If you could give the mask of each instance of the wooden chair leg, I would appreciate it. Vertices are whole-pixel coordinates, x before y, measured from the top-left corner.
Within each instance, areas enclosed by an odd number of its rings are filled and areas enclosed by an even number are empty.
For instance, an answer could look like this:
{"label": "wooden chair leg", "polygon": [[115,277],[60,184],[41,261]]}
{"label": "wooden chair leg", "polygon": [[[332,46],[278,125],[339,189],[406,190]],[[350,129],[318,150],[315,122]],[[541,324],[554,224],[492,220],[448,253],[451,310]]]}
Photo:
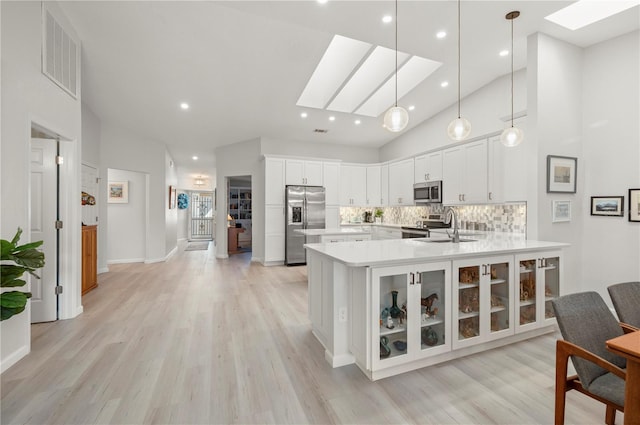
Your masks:
{"label": "wooden chair leg", "polygon": [[555,425],[563,425],[564,423],[565,412],[567,375],[568,362],[568,358],[558,340],[556,347],[556,368],[555,391]]}
{"label": "wooden chair leg", "polygon": [[606,410],[605,423],[608,425],[614,425],[615,423],[616,409],[612,406],[608,404],[606,406]]}

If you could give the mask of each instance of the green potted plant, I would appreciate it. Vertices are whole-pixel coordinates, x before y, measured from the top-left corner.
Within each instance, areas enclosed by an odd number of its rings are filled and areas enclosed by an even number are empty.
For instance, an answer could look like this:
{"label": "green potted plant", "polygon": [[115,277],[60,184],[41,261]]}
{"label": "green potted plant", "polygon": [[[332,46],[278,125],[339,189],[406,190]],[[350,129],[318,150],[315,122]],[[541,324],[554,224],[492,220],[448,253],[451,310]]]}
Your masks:
{"label": "green potted plant", "polygon": [[[17,232],[11,242],[0,238],[1,250],[0,279],[2,288],[15,287],[21,287],[26,285],[26,281],[22,279],[23,274],[26,272],[39,279],[39,276],[35,274],[35,270],[44,266],[44,253],[36,249],[42,245],[43,241],[34,242],[18,246],[17,244],[22,233],[22,229],[18,228]],[[13,316],[22,312],[26,307],[27,300],[33,295],[29,292],[15,291],[9,291],[0,293],[0,304],[1,310],[0,321],[6,320]]]}
{"label": "green potted plant", "polygon": [[384,211],[380,208],[376,208],[375,211],[375,221],[378,223],[382,223]]}

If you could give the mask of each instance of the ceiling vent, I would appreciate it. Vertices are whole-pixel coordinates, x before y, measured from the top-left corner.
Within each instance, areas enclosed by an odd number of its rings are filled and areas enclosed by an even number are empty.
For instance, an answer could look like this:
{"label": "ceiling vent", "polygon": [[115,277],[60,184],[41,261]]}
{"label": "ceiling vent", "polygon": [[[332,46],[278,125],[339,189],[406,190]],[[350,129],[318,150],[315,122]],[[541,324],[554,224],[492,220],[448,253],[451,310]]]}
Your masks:
{"label": "ceiling vent", "polygon": [[77,99],[78,77],[78,57],[79,53],[78,44],[68,33],[53,16],[50,11],[45,9],[44,30],[44,36],[42,50],[42,72],[64,90],[72,96]]}
{"label": "ceiling vent", "polygon": [[329,130],[327,129],[314,129],[313,132],[316,133],[328,133]]}

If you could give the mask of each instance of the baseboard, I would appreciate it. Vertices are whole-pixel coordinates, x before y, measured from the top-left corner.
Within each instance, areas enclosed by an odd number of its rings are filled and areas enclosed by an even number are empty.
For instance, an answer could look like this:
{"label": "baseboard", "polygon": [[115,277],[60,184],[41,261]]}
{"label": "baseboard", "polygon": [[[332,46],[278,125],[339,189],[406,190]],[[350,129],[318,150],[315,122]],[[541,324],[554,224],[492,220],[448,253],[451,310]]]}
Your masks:
{"label": "baseboard", "polygon": [[144,258],[136,258],[132,259],[126,259],[108,260],[106,265],[119,264],[137,263],[141,263],[146,262]]}
{"label": "baseboard", "polygon": [[229,258],[228,254],[224,254],[220,255],[216,254],[216,258],[219,259],[227,259]]}
{"label": "baseboard", "polygon": [[266,267],[276,266],[280,266],[284,265],[284,261],[269,261],[265,262],[262,262],[262,265]]}
{"label": "baseboard", "polygon": [[75,317],[76,317],[83,313],[83,307],[81,304],[76,310],[76,312]]}
{"label": "baseboard", "polygon": [[107,273],[109,272],[109,268],[107,267],[103,267],[105,268],[99,268],[97,271],[98,274]]}
{"label": "baseboard", "polygon": [[185,241],[187,240],[186,236],[185,238],[178,238],[178,240],[176,241],[180,242]]}
{"label": "baseboard", "polygon": [[24,357],[29,354],[30,350],[29,346],[26,345],[21,347],[12,353],[8,355],[4,360],[0,360],[0,373],[3,373],[20,360]]}
{"label": "baseboard", "polygon": [[263,264],[263,258],[261,257],[253,257],[252,255],[251,262],[257,262]]}

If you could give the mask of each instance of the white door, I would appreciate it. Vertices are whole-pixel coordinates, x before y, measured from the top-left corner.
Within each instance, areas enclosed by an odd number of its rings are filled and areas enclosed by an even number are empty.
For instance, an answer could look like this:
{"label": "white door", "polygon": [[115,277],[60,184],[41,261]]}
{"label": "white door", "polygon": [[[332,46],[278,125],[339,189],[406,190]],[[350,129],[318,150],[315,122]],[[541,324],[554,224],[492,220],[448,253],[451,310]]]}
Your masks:
{"label": "white door", "polygon": [[56,140],[38,139],[31,139],[31,177],[30,181],[31,195],[31,210],[30,221],[31,241],[45,241],[41,247],[45,257],[45,266],[36,272],[41,279],[30,277],[32,297],[31,302],[31,323],[57,320],[57,295],[55,295],[57,254],[56,243],[56,231],[55,227],[57,204],[57,180],[55,159],[57,148]]}

